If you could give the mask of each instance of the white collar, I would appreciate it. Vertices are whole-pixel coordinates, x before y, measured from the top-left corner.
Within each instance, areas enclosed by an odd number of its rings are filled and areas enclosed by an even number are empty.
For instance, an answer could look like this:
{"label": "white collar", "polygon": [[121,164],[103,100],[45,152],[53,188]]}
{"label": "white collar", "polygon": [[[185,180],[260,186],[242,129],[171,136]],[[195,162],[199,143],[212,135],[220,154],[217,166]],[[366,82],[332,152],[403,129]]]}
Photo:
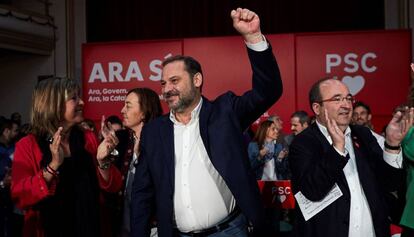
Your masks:
{"label": "white collar", "polygon": [[[191,115],[191,119],[188,125],[193,123],[193,121],[196,121],[199,117],[200,112],[201,110],[203,99],[204,98],[200,97],[200,100],[197,106],[192,110]],[[177,120],[175,116],[175,114],[173,110],[170,110],[170,114],[169,117],[171,121],[175,124],[183,124]]]}

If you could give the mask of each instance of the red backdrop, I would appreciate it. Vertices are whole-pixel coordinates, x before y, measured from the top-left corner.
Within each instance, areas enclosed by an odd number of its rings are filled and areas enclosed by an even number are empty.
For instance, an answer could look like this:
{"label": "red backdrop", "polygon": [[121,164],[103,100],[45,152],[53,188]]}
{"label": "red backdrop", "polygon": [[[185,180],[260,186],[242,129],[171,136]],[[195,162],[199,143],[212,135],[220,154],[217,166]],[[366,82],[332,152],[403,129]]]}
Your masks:
{"label": "red backdrop", "polygon": [[[284,88],[283,97],[269,110],[269,114],[276,113],[285,121],[284,131],[289,132],[289,117],[295,110],[305,110],[310,112],[308,101],[308,91],[312,83],[321,78],[334,76],[348,84],[357,99],[364,101],[372,107],[374,127],[378,132],[390,118],[391,112],[395,106],[405,101],[410,81],[411,43],[410,31],[369,31],[367,32],[351,32],[266,35],[272,46],[280,67]],[[169,55],[181,54],[190,55],[199,60],[203,68],[205,82],[202,93],[211,99],[230,89],[239,95],[251,87],[251,71],[242,37],[215,37],[213,38],[197,38],[161,41],[148,41],[118,42],[83,45],[83,94],[85,102],[85,117],[98,121],[102,115],[119,115],[126,91],[135,87],[149,87],[160,93],[161,61]],[[163,103],[164,112],[167,112],[167,106]]]}

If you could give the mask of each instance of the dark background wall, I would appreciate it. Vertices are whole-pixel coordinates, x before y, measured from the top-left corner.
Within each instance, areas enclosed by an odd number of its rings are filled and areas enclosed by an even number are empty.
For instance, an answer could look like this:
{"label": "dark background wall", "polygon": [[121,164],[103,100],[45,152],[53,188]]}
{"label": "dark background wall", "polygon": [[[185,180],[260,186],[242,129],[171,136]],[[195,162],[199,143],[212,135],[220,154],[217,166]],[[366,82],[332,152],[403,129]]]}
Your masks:
{"label": "dark background wall", "polygon": [[306,1],[302,0],[228,0],[165,0],[161,1],[149,0],[87,0],[86,4],[87,26],[87,42],[153,39],[216,36],[236,35],[231,23],[230,14],[231,9],[238,7],[248,8],[258,13],[261,19],[262,31],[266,33],[280,33],[361,30],[384,29],[384,2],[376,0],[349,0],[345,1],[327,0]]}

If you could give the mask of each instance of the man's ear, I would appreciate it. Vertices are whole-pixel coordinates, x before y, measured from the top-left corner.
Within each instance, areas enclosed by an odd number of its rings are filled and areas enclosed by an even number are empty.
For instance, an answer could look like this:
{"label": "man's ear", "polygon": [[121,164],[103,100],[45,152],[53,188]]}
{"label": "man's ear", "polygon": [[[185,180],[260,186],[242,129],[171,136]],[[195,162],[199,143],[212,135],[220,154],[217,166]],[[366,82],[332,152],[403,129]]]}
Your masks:
{"label": "man's ear", "polygon": [[201,73],[196,73],[193,78],[193,82],[195,86],[195,87],[200,88],[203,82],[203,77]]}
{"label": "man's ear", "polygon": [[370,120],[371,122],[372,116],[370,113],[367,118],[369,122]]}
{"label": "man's ear", "polygon": [[316,115],[320,115],[321,111],[320,112],[321,108],[321,104],[319,103],[314,102],[312,105],[312,109],[315,114]]}

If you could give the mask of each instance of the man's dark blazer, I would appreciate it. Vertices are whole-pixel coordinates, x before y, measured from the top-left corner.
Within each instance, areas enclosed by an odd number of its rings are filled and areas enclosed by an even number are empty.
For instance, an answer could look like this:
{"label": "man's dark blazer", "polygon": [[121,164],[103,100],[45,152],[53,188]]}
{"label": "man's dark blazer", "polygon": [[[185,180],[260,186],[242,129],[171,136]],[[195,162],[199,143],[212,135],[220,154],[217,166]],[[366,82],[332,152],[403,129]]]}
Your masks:
{"label": "man's dark blazer", "polygon": [[[212,163],[224,180],[234,196],[238,205],[246,217],[254,224],[259,226],[263,221],[263,210],[254,173],[250,168],[246,147],[243,138],[243,131],[272,105],[276,102],[282,93],[282,84],[277,63],[269,45],[268,49],[262,52],[257,52],[247,49],[253,72],[253,89],[240,96],[236,96],[231,92],[227,92],[211,102],[204,97],[199,117],[199,123],[201,138]],[[148,225],[151,214],[155,208],[155,214],[158,225],[158,236],[172,236],[174,223],[173,201],[174,189],[175,160],[174,153],[174,127],[167,114],[144,126],[141,137],[139,161],[137,165],[132,191],[131,218],[131,228],[132,236],[137,237],[148,236]],[[202,185],[196,188],[203,189]]]}
{"label": "man's dark blazer", "polygon": [[[295,195],[299,190],[308,200],[317,201],[323,199],[336,182],[344,195],[342,196],[306,222],[297,206],[296,211],[296,221],[294,227],[294,236],[307,237],[325,236],[348,237],[350,210],[350,191],[343,170],[349,158],[341,156],[326,139],[315,123],[295,137],[290,147],[289,159],[292,175],[292,184]],[[396,190],[399,185],[403,183],[404,177],[404,169],[396,169],[386,163],[383,159],[383,152],[369,129],[365,127],[351,125],[351,135],[360,182],[369,205],[375,231],[376,237],[390,237],[390,230],[389,211],[385,197],[388,192]]]}

